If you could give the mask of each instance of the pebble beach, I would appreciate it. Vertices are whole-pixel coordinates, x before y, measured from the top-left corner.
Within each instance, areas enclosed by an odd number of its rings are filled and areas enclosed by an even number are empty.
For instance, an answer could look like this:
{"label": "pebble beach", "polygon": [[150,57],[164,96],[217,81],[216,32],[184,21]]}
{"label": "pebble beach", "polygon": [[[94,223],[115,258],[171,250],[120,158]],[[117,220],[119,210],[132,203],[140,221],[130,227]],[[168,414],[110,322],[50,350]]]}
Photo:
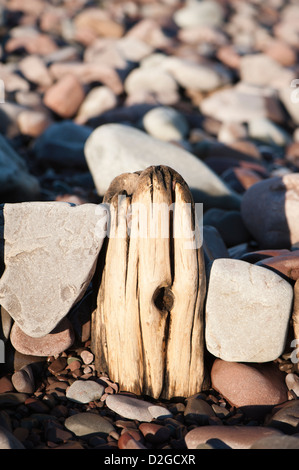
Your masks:
{"label": "pebble beach", "polygon": [[[299,449],[299,38],[299,6],[297,0],[98,0],[0,0],[0,391],[0,449],[24,450],[67,449],[99,449],[107,451],[140,450],[181,455],[186,451],[230,449]],[[99,260],[103,255],[106,238],[97,236],[98,208],[118,176],[161,166],[174,169],[187,184],[195,204],[202,205],[201,229],[205,287],[202,303],[204,363],[204,382],[196,394],[158,398],[124,389],[106,370],[99,370],[92,340],[99,279]]]}

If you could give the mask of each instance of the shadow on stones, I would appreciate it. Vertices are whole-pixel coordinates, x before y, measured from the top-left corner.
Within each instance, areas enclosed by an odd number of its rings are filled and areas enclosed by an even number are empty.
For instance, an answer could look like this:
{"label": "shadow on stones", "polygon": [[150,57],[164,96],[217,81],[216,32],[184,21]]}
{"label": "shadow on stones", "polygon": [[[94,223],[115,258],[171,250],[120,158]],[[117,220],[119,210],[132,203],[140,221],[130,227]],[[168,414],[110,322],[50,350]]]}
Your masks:
{"label": "shadow on stones", "polygon": [[220,439],[216,438],[211,438],[206,441],[206,444],[210,445],[213,449],[231,449],[233,448],[227,445],[227,444]]}
{"label": "shadow on stones", "polygon": [[[258,234],[257,238],[258,246],[257,250],[282,249],[290,249],[292,244],[291,241],[291,234],[289,224],[286,215],[286,192],[293,188],[288,188],[284,182],[282,177],[274,177],[255,184],[248,189],[248,194],[253,191],[252,198],[250,202],[251,208],[246,202],[246,211],[242,210],[245,223],[246,225],[246,217],[251,218],[250,225],[256,225],[255,230]],[[267,194],[266,193],[271,193],[271,200]],[[255,203],[253,206],[253,195],[254,194]],[[262,233],[263,228],[265,233]]]}

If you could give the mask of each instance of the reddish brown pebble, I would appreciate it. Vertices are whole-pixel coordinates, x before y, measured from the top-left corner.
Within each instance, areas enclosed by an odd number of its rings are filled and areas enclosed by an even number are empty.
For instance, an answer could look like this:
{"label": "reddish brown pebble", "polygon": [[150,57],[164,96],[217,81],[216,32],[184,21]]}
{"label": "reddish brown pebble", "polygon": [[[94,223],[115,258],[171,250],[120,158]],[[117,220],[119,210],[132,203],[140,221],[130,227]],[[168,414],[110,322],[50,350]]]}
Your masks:
{"label": "reddish brown pebble", "polygon": [[284,276],[290,280],[296,281],[299,277],[299,250],[294,251],[286,255],[277,256],[270,258],[265,259],[257,263],[259,265],[271,269],[281,275]]}
{"label": "reddish brown pebble", "polygon": [[73,75],[69,74],[64,76],[53,85],[47,90],[44,96],[44,103],[47,107],[60,116],[64,118],[71,118],[77,111],[79,107],[83,101],[85,97],[85,93],[83,87],[78,79]]}
{"label": "reddish brown pebble", "polygon": [[214,441],[216,445],[222,444],[226,448],[228,447],[234,449],[248,449],[254,442],[263,437],[272,436],[278,436],[283,434],[273,429],[260,426],[201,426],[193,429],[185,436],[185,441],[188,449],[196,449],[198,445],[211,442],[212,447]]}
{"label": "reddish brown pebble", "polygon": [[285,374],[278,370],[275,364],[271,363],[253,364],[238,363],[225,361],[220,359],[215,359],[211,372],[212,387],[220,393],[231,405],[239,407],[243,406],[262,405],[275,405],[287,401],[287,387],[285,383]]}
{"label": "reddish brown pebble", "polygon": [[170,431],[167,427],[153,423],[141,423],[139,427],[139,429],[142,433],[147,441],[148,441],[153,444],[159,444],[164,442],[168,440],[170,436],[171,432]]}
{"label": "reddish brown pebble", "polygon": [[141,443],[137,441],[133,438],[129,432],[124,432],[120,437],[118,441],[118,448],[121,449],[127,449],[131,450],[136,449],[146,449],[146,447]]}
{"label": "reddish brown pebble", "polygon": [[83,350],[80,355],[84,363],[84,364],[88,365],[92,363],[94,359],[94,355],[89,351],[87,350]]}

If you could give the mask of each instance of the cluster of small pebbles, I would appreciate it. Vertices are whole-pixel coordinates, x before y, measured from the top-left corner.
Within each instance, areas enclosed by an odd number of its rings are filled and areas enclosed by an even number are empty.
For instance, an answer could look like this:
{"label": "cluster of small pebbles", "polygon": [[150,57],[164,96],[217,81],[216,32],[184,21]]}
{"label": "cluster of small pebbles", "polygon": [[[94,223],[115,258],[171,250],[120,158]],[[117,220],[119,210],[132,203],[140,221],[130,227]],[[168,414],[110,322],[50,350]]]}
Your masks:
{"label": "cluster of small pebbles", "polygon": [[[299,334],[299,105],[298,101],[299,7],[296,0],[239,1],[183,0],[0,0],[0,94],[0,212],[0,262],[1,346],[5,344],[5,363],[0,364],[0,449],[161,449],[181,452],[188,449],[299,449],[299,385],[298,344],[292,342]],[[94,206],[100,203],[113,178],[123,173],[143,170],[153,165],[167,165],[180,173],[189,186],[195,202],[203,203],[203,247],[207,280],[207,294],[205,306],[206,376],[205,387],[193,396],[159,400],[122,390],[104,371],[97,371],[91,345],[92,281],[103,240],[94,237]]]}

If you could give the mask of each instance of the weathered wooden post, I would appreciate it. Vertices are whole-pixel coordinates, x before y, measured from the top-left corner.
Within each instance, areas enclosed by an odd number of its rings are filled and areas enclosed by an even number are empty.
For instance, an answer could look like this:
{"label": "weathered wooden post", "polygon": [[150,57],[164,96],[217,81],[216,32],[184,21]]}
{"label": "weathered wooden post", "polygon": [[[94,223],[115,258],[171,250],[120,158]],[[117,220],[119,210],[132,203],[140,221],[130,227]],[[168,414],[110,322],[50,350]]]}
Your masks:
{"label": "weathered wooden post", "polygon": [[119,384],[121,389],[158,398],[170,398],[174,396],[189,396],[201,390],[204,378],[204,356],[203,305],[206,287],[203,253],[198,224],[195,215],[195,208],[189,188],[181,176],[173,170],[164,166],[155,166],[138,173],[124,174],[114,179],[103,200],[110,206],[110,223],[106,246],[101,252],[103,267],[97,301],[97,307],[92,316],[92,348],[95,354],[95,364],[98,371],[107,372],[110,378]]}

